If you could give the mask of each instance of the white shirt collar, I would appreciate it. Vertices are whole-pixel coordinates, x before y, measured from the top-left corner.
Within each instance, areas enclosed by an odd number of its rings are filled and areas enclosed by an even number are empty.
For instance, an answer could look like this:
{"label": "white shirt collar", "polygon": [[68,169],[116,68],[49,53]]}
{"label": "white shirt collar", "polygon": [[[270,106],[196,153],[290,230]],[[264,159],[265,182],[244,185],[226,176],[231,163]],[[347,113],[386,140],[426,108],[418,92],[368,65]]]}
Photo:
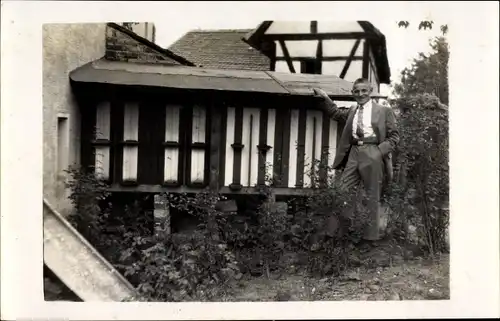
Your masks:
{"label": "white shirt collar", "polygon": [[372,100],[370,99],[363,105],[364,109],[370,109],[372,106]]}

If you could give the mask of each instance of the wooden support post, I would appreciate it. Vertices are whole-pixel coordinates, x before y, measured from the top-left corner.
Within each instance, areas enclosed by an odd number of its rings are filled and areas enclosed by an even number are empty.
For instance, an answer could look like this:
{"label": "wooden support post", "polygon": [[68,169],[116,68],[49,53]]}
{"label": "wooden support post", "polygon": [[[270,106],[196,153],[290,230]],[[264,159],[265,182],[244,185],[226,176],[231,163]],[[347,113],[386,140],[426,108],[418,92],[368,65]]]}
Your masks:
{"label": "wooden support post", "polygon": [[[219,189],[219,171],[221,159],[220,158],[220,152],[219,148],[224,148],[222,144],[220,144],[221,140],[222,122],[222,115],[221,108],[217,108],[218,106],[210,105],[210,144],[209,167],[210,171],[209,176],[209,187],[212,193],[218,193]],[[210,217],[208,224],[208,228],[212,233],[212,237],[217,240],[219,239],[217,229],[217,224],[214,218]]]}
{"label": "wooden support post", "polygon": [[363,58],[362,73],[362,77],[366,79],[370,78],[369,77],[369,70],[370,58],[369,53],[370,47],[368,42],[366,41],[364,42],[363,53]]}
{"label": "wooden support post", "polygon": [[211,122],[210,127],[210,134],[209,161],[210,159],[209,167],[210,171],[209,180],[209,186],[212,191],[219,191],[219,181],[220,155],[220,149],[224,148],[221,143],[222,119],[222,115],[221,108],[217,108],[216,106],[211,106],[210,111],[210,118]]}
{"label": "wooden support post", "polygon": [[168,202],[166,195],[162,194],[155,194],[154,197],[154,215],[155,235],[159,236],[162,233],[166,233],[167,235],[171,233],[170,216],[170,210]]}
{"label": "wooden support post", "polygon": [[[314,74],[322,74],[322,66],[323,46],[322,40],[318,40],[318,44],[316,52],[316,57],[314,70]],[[318,32],[318,22],[316,21],[311,21],[310,28],[311,35],[312,34],[317,34]]]}

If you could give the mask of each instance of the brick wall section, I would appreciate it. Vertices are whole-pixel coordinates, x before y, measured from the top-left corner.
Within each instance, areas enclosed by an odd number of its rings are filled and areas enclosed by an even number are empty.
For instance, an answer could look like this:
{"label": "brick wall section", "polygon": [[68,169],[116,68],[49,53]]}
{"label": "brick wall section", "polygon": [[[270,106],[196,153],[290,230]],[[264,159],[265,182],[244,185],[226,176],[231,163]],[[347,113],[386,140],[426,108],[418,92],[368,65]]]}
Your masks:
{"label": "brick wall section", "polygon": [[108,25],[106,28],[106,47],[105,58],[108,60],[130,62],[141,62],[158,63],[172,65],[181,65],[179,62],[152,48],[140,42],[124,32],[112,27]]}

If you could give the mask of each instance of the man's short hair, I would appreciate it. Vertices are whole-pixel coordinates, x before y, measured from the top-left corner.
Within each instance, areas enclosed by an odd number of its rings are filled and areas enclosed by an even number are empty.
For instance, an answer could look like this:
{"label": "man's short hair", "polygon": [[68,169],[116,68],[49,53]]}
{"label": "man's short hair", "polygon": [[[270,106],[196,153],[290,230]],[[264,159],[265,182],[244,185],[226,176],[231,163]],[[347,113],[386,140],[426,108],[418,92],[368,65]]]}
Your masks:
{"label": "man's short hair", "polygon": [[371,88],[372,86],[368,79],[364,78],[359,78],[355,80],[353,84],[353,88],[356,85],[361,83],[370,85]]}

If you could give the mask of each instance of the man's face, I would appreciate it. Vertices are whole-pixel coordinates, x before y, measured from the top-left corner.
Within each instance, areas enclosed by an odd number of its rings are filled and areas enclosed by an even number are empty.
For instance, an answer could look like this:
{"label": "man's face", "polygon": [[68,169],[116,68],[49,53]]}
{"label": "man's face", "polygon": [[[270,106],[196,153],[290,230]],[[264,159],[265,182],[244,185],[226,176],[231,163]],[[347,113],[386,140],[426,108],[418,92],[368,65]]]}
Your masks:
{"label": "man's face", "polygon": [[364,83],[359,83],[355,85],[354,84],[352,91],[353,96],[356,101],[360,104],[362,105],[369,101],[370,100],[370,96],[372,92],[372,88],[370,84]]}

